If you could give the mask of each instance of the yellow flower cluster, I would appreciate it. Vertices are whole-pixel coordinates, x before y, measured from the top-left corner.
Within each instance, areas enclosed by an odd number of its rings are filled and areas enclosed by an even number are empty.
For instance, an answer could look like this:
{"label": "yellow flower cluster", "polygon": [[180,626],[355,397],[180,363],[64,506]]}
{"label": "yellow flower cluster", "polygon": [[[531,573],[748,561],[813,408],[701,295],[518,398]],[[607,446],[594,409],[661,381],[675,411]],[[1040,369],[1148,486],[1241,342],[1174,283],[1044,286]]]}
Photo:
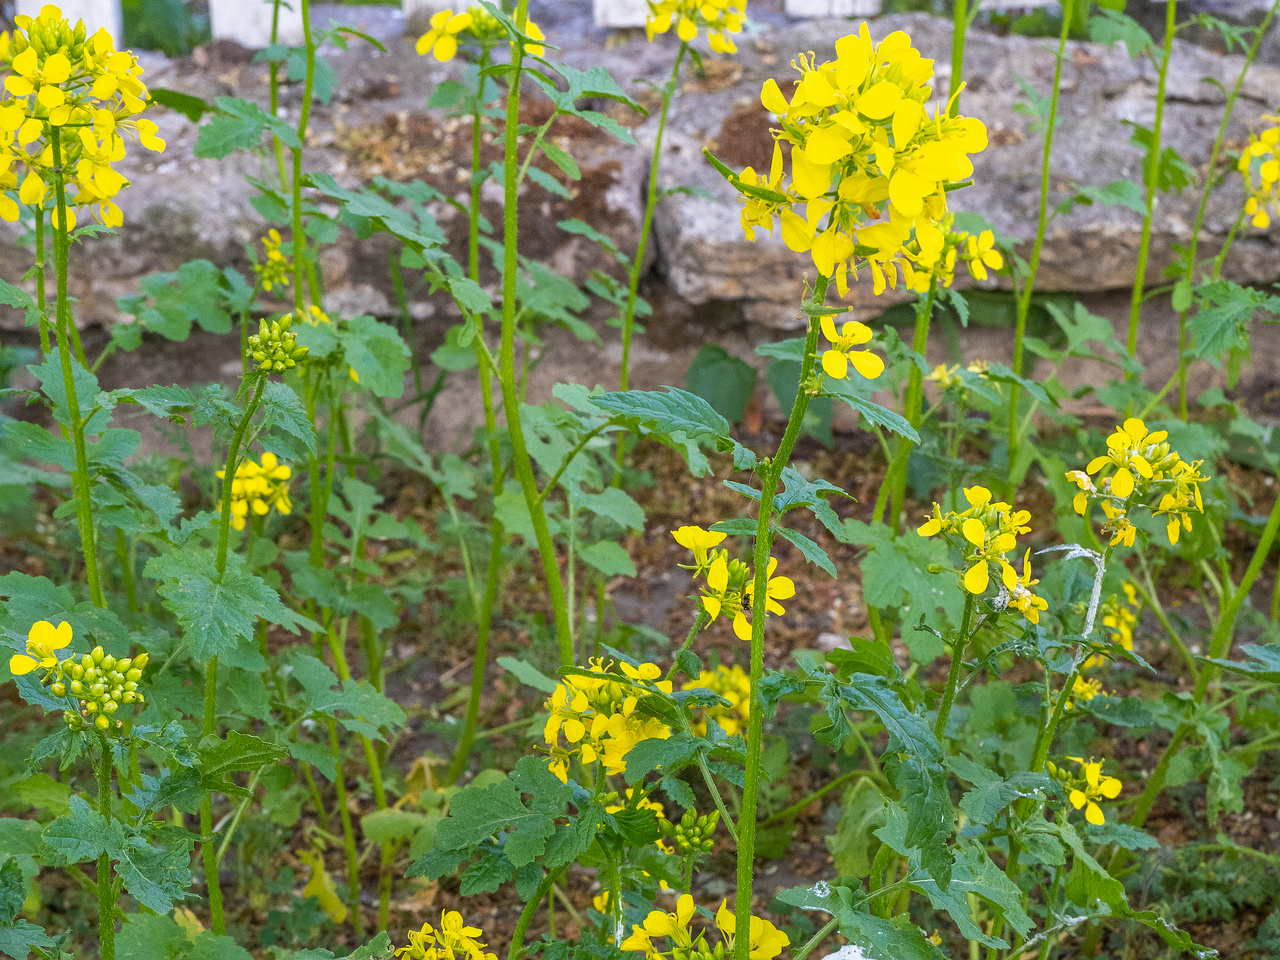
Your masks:
{"label": "yellow flower cluster", "polygon": [[648,662],[636,667],[624,662],[617,665],[621,673],[613,672],[614,663],[593,658],[589,663],[589,676],[575,674],[565,677],[546,702],[549,715],[544,728],[544,739],[549,756],[549,768],[563,782],[567,782],[569,760],[577,756],[585,764],[601,762],[608,775],[625,773],[625,755],[639,742],[646,739],[668,739],[672,732],[667,725],[638,711],[639,694],[651,688],[670,694],[673,684],[660,679],[663,674],[657,665]]}
{"label": "yellow flower cluster", "polygon": [[280,250],[282,239],[279,231],[272,227],[261,241],[263,248],[264,262],[254,264],[254,272],[258,277],[263,290],[269,292],[277,285],[286,286],[290,283],[291,263]]}
{"label": "yellow flower cluster", "polygon": [[[723,901],[714,919],[722,940],[712,947],[707,944],[705,931],[691,932],[690,925],[696,913],[696,905],[691,895],[685,894],[678,899],[675,911],[671,913],[656,910],[649,913],[643,924],[632,925],[632,933],[621,945],[621,950],[643,952],[647,960],[659,960],[669,955],[680,960],[719,960],[732,955],[736,937],[736,918]],[[790,945],[790,939],[769,921],[753,916],[751,920],[749,954],[751,960],[772,960]],[[659,949],[654,940],[668,939],[667,951]]]}
{"label": "yellow flower cluster", "polygon": [[[1171,544],[1177,544],[1181,530],[1191,530],[1191,511],[1204,513],[1200,485],[1208,479],[1198,471],[1203,461],[1186,462],[1168,445],[1166,431],[1149,432],[1142,419],[1129,418],[1107,438],[1108,452],[1093,459],[1084,471],[1068,471],[1065,476],[1079,488],[1072,502],[1076,512],[1084,516],[1090,498],[1098,498],[1107,519],[1102,530],[1111,536],[1110,545],[1133,546],[1137,529],[1128,517],[1133,506],[1147,505],[1157,515],[1166,517],[1166,533]],[[1095,483],[1094,477],[1109,469],[1109,475]],[[1152,502],[1158,492],[1160,500]]]}
{"label": "yellow flower cluster", "polygon": [[1091,759],[1087,761],[1078,757],[1067,757],[1081,767],[1077,776],[1050,762],[1045,766],[1050,775],[1061,782],[1068,791],[1068,800],[1075,810],[1084,809],[1086,820],[1097,827],[1105,824],[1105,817],[1098,801],[1116,799],[1122,790],[1122,782],[1118,779],[1101,773],[1102,764]]}
{"label": "yellow flower cluster", "polygon": [[1040,611],[1047,609],[1047,601],[1035,595],[1032,589],[1039,581],[1032,578],[1028,549],[1024,556],[1023,573],[1019,576],[1005,556],[1017,546],[1017,536],[1029,532],[1030,512],[1015,511],[1009,503],[991,501],[991,491],[979,485],[963,490],[971,508],[960,513],[950,512],[944,515],[937,503],[933,507],[933,516],[918,528],[919,536],[930,537],[941,533],[960,547],[967,569],[959,576],[964,589],[975,596],[983,593],[990,584],[989,566],[995,563],[999,568],[1001,582],[1010,595],[1009,606],[1020,611],[1031,623],[1038,623]]}
{"label": "yellow flower cluster", "polygon": [[[231,524],[235,530],[244,530],[249,513],[259,517],[264,516],[273,508],[282,515],[291,515],[291,501],[289,495],[289,486],[292,473],[288,465],[280,462],[272,452],[264,452],[259,463],[247,458],[238,466],[232,483]],[[226,470],[219,470],[216,476],[224,480]],[[221,510],[221,500],[217,507]]]}
{"label": "yellow flower cluster", "polygon": [[993,230],[987,230],[975,235],[962,230],[953,229],[953,216],[948,214],[935,224],[922,219],[916,221],[914,239],[903,248],[904,257],[900,264],[905,285],[918,293],[926,293],[933,283],[947,288],[952,284],[957,260],[964,262],[973,278],[982,282],[989,278],[988,270],[1001,270],[1004,265],[1003,254],[996,248]]}
{"label": "yellow flower cluster", "polygon": [[120,723],[111,719],[122,705],[141,704],[145,700],[138,687],[149,658],[145,652],[133,658],[116,659],[99,646],[78,660],[73,656],[65,660],[59,659],[59,651],[68,648],[74,639],[73,627],[64,620],[56,628],[49,621],[38,621],[28,631],[26,652],[13,655],[9,661],[9,671],[15,676],[25,676],[37,670],[44,671],[40,684],[49,683],[51,693],[57,697],[73,696],[79,700],[78,709],[63,711],[64,720],[72,729],[82,730],[90,719],[98,731],[106,732]]}
{"label": "yellow flower cluster", "polygon": [[[934,368],[927,379],[932,382],[936,383],[944,390],[955,388],[964,391],[964,380],[958,375],[959,365],[950,365],[940,364]],[[984,380],[988,380],[988,363],[984,360],[969,361],[966,368],[968,372],[976,374]],[[991,382],[992,386],[999,392],[1000,383]]]}
{"label": "yellow flower cluster", "polygon": [[731,54],[738,52],[736,45],[729,35],[741,33],[745,16],[746,0],[649,0],[650,12],[646,24],[647,37],[651,42],[656,35],[665,34],[674,26],[678,37],[684,43],[690,43],[696,38],[700,29],[705,30],[711,50],[718,53]]}
{"label": "yellow flower cluster", "polygon": [[1065,709],[1072,710],[1076,702],[1087,702],[1104,693],[1101,682],[1096,679],[1087,678],[1076,675]]}
{"label": "yellow flower cluster", "polygon": [[750,682],[748,674],[739,666],[726,666],[722,664],[711,670],[704,670],[698,679],[683,683],[682,690],[708,689],[722,697],[726,703],[704,708],[693,726],[694,732],[699,736],[705,736],[708,720],[714,720],[727,736],[732,736],[745,730],[749,716],[750,706]]}
{"label": "yellow flower cluster", "polygon": [[[712,623],[722,614],[733,617],[734,634],[748,643],[751,637],[751,623],[745,612],[752,607],[754,596],[754,579],[748,566],[741,561],[730,561],[726,550],[716,549],[726,536],[722,533],[708,531],[696,526],[684,526],[673,532],[673,537],[679,544],[694,552],[695,564],[685,567],[706,578],[706,588],[701,595],[702,606]],[[795,596],[795,583],[786,576],[773,576],[779,561],[771,557],[768,564],[765,605],[768,613],[782,616],[786,611],[778,601]]]}
{"label": "yellow flower cluster", "polygon": [[478,941],[482,932],[479,928],[468,926],[459,911],[442,911],[438,928],[426,922],[420,930],[409,932],[407,945],[396,950],[396,957],[406,960],[496,960],[495,954],[485,951],[486,944]]}
{"label": "yellow flower cluster", "polygon": [[[476,5],[463,12],[455,14],[451,9],[442,10],[434,14],[429,21],[431,29],[420,37],[415,45],[416,54],[423,55],[430,53],[440,62],[452,60],[458,52],[460,34],[468,33],[480,43],[489,47],[499,41],[505,33],[501,23],[483,7]],[[530,19],[526,21],[524,33],[535,40],[545,40],[545,35],[539,26]],[[546,48],[540,44],[528,44],[525,48],[526,53],[535,56],[543,56]]]}
{"label": "yellow flower cluster", "polygon": [[[864,23],[859,32],[836,41],[836,60],[820,64],[812,54],[799,56],[792,64],[802,75],[789,102],[774,79],[765,81],[760,102],[781,121],[767,180],[750,167],[741,176],[744,206],[740,220],[748,240],[754,240],[756,227],[771,231],[777,220],[783,240],[793,251],[809,251],[820,274],[834,278],[842,296],[848,292],[847,274],[858,254],[871,269],[875,294],[896,283],[899,265],[922,260],[921,247],[934,251],[938,226],[947,216],[946,187],[965,181],[974,171],[969,156],[987,148],[986,128],[976,119],[950,115],[948,107],[929,117],[924,106],[932,96],[933,61],[921,57],[907,34],[897,30],[875,45]],[[784,174],[783,142],[789,145],[790,177]],[[914,253],[908,247],[912,234],[925,226]]]}
{"label": "yellow flower cluster", "polygon": [[[1249,145],[1241,153],[1238,163],[1238,168],[1245,182],[1246,198],[1244,213],[1250,217],[1253,226],[1263,229],[1270,227],[1272,212],[1280,216],[1280,126],[1271,126],[1258,135],[1251,135]],[[1263,118],[1280,124],[1280,116],[1268,116]]]}
{"label": "yellow flower cluster", "polygon": [[[154,122],[136,117],[147,107],[148,93],[141,80],[142,68],[131,53],[115,50],[111,36],[104,28],[89,37],[82,21],[72,25],[55,5],[45,5],[37,17],[17,15],[13,34],[0,34],[0,60],[9,70],[0,104],[0,190],[17,190],[19,203],[33,207],[43,207],[59,167],[66,184],[68,211],[66,229],[75,228],[75,208],[92,207],[98,219],[107,226],[120,226],[124,217],[113,199],[129,182],[111,166],[125,157],[124,132],[133,132],[145,148],[161,153],[166,148]],[[19,205],[6,193],[0,195],[0,218],[14,222],[19,216]],[[54,136],[61,156],[55,158]]]}

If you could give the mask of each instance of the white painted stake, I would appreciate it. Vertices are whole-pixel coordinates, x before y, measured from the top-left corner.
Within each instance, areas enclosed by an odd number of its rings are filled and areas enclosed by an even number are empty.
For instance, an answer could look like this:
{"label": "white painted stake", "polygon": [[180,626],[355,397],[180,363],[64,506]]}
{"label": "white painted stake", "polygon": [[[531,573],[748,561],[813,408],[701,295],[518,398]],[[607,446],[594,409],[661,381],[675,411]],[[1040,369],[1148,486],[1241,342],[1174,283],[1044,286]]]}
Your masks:
{"label": "white painted stake", "polygon": [[[229,39],[251,49],[265,48],[271,44],[273,0],[208,0],[212,34],[215,39]],[[297,46],[304,42],[302,29],[301,8],[297,0],[280,0],[278,42],[290,46]]]}
{"label": "white painted stake", "polygon": [[784,7],[785,11],[789,16],[801,18],[836,17],[868,17],[878,15],[882,9],[882,0],[786,0]]}
{"label": "white painted stake", "polygon": [[[61,0],[58,4],[64,17],[73,24],[78,20],[83,20],[87,30],[91,34],[104,27],[109,31],[118,49],[123,47],[123,37],[122,14],[119,0]],[[16,0],[15,14],[36,17],[47,0]]]}
{"label": "white painted stake", "polygon": [[648,0],[593,0],[593,13],[594,21],[597,26],[611,28],[626,28],[643,27],[646,23],[649,12]]}

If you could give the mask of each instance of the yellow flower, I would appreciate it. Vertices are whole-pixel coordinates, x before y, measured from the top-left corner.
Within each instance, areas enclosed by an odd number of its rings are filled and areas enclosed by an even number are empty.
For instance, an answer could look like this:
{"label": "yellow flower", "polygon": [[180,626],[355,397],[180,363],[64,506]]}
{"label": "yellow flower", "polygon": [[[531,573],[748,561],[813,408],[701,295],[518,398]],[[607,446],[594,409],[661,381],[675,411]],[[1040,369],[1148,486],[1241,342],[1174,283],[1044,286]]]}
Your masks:
{"label": "yellow flower", "polygon": [[643,951],[650,957],[660,955],[652,943],[654,938],[670,938],[675,946],[687,949],[692,945],[692,936],[689,930],[689,925],[696,911],[696,906],[691,896],[685,893],[678,899],[675,912],[667,913],[655,910],[649,913],[642,925],[633,925],[632,934],[621,943],[620,948],[626,951]]}
{"label": "yellow flower", "polygon": [[37,669],[52,670],[58,665],[57,651],[65,648],[70,645],[73,639],[73,631],[69,622],[63,621],[55,628],[50,622],[41,620],[30,628],[27,639],[26,654],[16,654],[11,657],[9,663],[9,671],[16,676],[26,675]]}
{"label": "yellow flower", "polygon": [[706,29],[710,48],[717,53],[733,54],[738,49],[729,35],[741,32],[744,21],[746,0],[650,0],[650,12],[646,22],[646,36],[651,42],[655,36],[667,33],[674,25],[680,41],[690,43],[695,39],[700,29]]}
{"label": "yellow flower", "polygon": [[1070,697],[1067,702],[1065,709],[1072,710],[1076,701],[1087,702],[1103,693],[1101,682],[1095,679],[1087,679],[1077,674],[1074,681]]}
{"label": "yellow flower", "polygon": [[[770,922],[762,918],[751,916],[749,935],[750,946],[749,953],[751,960],[773,960],[790,945],[789,938]],[[722,901],[715,922],[725,941],[727,953],[733,950],[736,933],[736,916],[727,909],[727,901]]]}
{"label": "yellow flower", "polygon": [[724,533],[709,531],[695,525],[684,525],[672,532],[673,539],[681,546],[692,551],[694,555],[694,566],[684,568],[695,570],[695,576],[704,574],[717,553],[713,550],[727,537]]}
{"label": "yellow flower", "polygon": [[414,48],[419,55],[425,55],[429,52],[439,61],[443,62],[455,58],[458,48],[457,35],[472,24],[472,15],[468,12],[454,14],[449,8],[438,12],[431,17],[430,22],[431,29],[420,37]]}
{"label": "yellow flower", "polygon": [[1034,622],[1038,622],[1038,609],[1047,609],[1047,604],[1039,601],[1030,594],[1030,586],[1037,582],[1030,579],[1029,557],[1024,558],[1024,579],[1020,580],[1005,555],[1016,546],[1017,536],[1029,532],[1030,512],[1016,511],[1008,503],[991,501],[991,491],[979,485],[963,490],[971,508],[961,513],[949,512],[944,516],[935,502],[932,517],[918,528],[918,536],[929,537],[942,533],[960,547],[967,569],[959,578],[966,592],[976,595],[983,593],[990,584],[989,564],[994,563],[999,566],[1002,583],[1012,596],[1011,602]]}
{"label": "yellow flower", "polygon": [[1068,797],[1072,806],[1078,810],[1084,808],[1087,822],[1100,826],[1106,821],[1101,808],[1097,802],[1098,799],[1114,799],[1119,796],[1122,786],[1120,779],[1101,774],[1101,763],[1076,757],[1069,757],[1080,765],[1084,780],[1077,783],[1070,791]]}
{"label": "yellow flower", "polygon": [[[1271,211],[1280,214],[1280,126],[1273,126],[1264,130],[1261,134],[1251,135],[1248,147],[1242,151],[1237,166],[1244,179],[1246,197],[1244,213],[1249,216],[1253,226],[1265,230],[1271,225]],[[1263,119],[1280,122],[1280,117],[1268,116]]]}
{"label": "yellow flower", "polygon": [[396,950],[396,956],[405,960],[496,960],[495,955],[484,950],[487,944],[478,942],[483,930],[467,925],[459,911],[442,911],[438,928],[426,922],[420,930],[409,932],[407,945]]}
{"label": "yellow flower", "polygon": [[[272,508],[282,515],[291,515],[291,501],[289,495],[289,484],[292,474],[290,466],[279,462],[275,454],[268,451],[263,453],[260,465],[248,457],[239,464],[232,483],[231,516],[231,526],[237,530],[244,530],[250,512],[255,516],[266,516]],[[225,470],[219,470],[216,475],[219,479],[225,478]],[[221,501],[217,507],[221,511]]]}
{"label": "yellow flower", "polygon": [[[1033,625],[1039,622],[1040,611],[1048,609],[1048,603],[1046,599],[1036,596],[1030,589],[1040,581],[1032,578],[1029,559],[1030,549],[1024,555],[1023,573],[1011,586],[1005,578],[1005,583],[1011,594],[1009,607],[1020,610]],[[1009,570],[1007,565],[1001,569]]]}
{"label": "yellow flower", "polygon": [[746,672],[739,666],[728,667],[722,664],[711,670],[703,670],[697,680],[691,680],[682,685],[683,690],[708,689],[722,697],[726,702],[702,709],[700,718],[694,721],[694,731],[699,736],[705,736],[708,721],[713,719],[726,735],[731,736],[744,731],[750,710],[750,680]]}
{"label": "yellow flower", "polygon": [[[775,615],[783,615],[786,611],[777,601],[792,598],[795,594],[795,584],[790,578],[783,576],[774,577],[774,572],[778,564],[777,559],[771,557],[768,563],[765,607],[768,612]],[[735,615],[733,626],[736,637],[748,643],[751,639],[751,624],[746,617],[744,609],[740,608]],[[742,608],[750,607],[753,603],[754,589],[754,578],[745,584]]]}
{"label": "yellow flower", "polygon": [[824,373],[836,379],[845,379],[850,365],[866,379],[875,379],[883,372],[884,362],[879,356],[869,351],[855,349],[871,340],[873,334],[867,326],[857,321],[845,322],[838,334],[832,316],[821,317],[823,335],[832,343],[832,348],[824,351],[821,358]]}
{"label": "yellow flower", "polygon": [[1143,421],[1137,418],[1129,418],[1107,439],[1108,453],[1095,458],[1088,465],[1087,472],[1091,477],[1109,465],[1115,465],[1116,471],[1110,479],[1110,492],[1115,496],[1126,500],[1136,487],[1136,476],[1150,480],[1153,475],[1152,467],[1144,455],[1146,449],[1166,439],[1168,434],[1163,431],[1149,433]]}
{"label": "yellow flower", "polygon": [[254,271],[261,279],[262,288],[269,293],[277,285],[287,286],[290,282],[291,263],[280,250],[282,239],[279,231],[272,227],[261,240],[265,256],[265,262],[261,264],[254,262]]}
{"label": "yellow flower", "polygon": [[1000,270],[1004,264],[1001,252],[995,248],[993,231],[987,230],[976,236],[967,235],[964,257],[971,273],[976,280],[985,281],[988,277],[987,269]]}

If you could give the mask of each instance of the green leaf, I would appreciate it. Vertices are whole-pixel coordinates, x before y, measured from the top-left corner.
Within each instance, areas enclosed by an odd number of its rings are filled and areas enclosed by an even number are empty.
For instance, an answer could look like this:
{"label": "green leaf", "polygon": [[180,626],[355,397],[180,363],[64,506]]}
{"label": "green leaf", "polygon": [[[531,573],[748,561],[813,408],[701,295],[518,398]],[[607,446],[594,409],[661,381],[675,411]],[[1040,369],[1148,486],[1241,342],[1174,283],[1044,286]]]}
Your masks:
{"label": "green leaf", "polygon": [[1241,644],[1238,648],[1249,660],[1235,661],[1218,658],[1200,658],[1206,662],[1214,664],[1228,671],[1245,675],[1264,682],[1280,683],[1280,644],[1270,643],[1264,645],[1252,644]]}
{"label": "green leaf", "polygon": [[403,725],[406,719],[403,709],[364,681],[348,679],[338,688],[337,678],[330,669],[307,649],[299,646],[291,648],[282,655],[292,669],[291,674],[303,688],[303,699],[309,709],[317,713],[334,717],[347,729],[371,739],[385,740],[383,732]]}
{"label": "green leaf", "polygon": [[554,693],[558,683],[527,662],[510,656],[498,657],[496,663],[514,675],[524,684],[548,694]]}
{"label": "green leaf", "polygon": [[256,104],[238,98],[218,97],[215,102],[218,113],[200,129],[193,154],[199,159],[222,159],[236,151],[254,149],[260,145],[263,134],[269,130],[281,139],[286,147],[297,148],[301,145],[296,133],[287,123],[269,114]]}
{"label": "green leaf", "polygon": [[148,86],[148,93],[151,100],[160,105],[181,113],[194,123],[198,122],[206,112],[210,112],[213,108],[208,102],[200,98],[178,91],[160,87]]}
{"label": "green leaf", "polygon": [[[207,784],[218,784],[218,789],[226,792],[226,787],[231,785],[225,779],[230,773],[256,771],[286,756],[289,750],[282,745],[265,741],[257,737],[232,730],[228,732],[226,738],[205,737],[198,746],[199,768]],[[238,787],[232,787],[234,792],[243,793]]]}
{"label": "green leaf", "polygon": [[635,577],[637,573],[633,560],[622,545],[613,541],[599,541],[580,550],[579,555],[582,561],[608,577],[619,576]]}
{"label": "green leaf", "polygon": [[690,762],[699,750],[701,744],[684,733],[679,733],[665,739],[653,738],[640,741],[625,755],[626,768],[624,779],[628,785],[636,785],[650,772],[657,771],[667,775],[674,774]]}
{"label": "green leaf", "polygon": [[824,395],[835,397],[849,405],[855,412],[862,415],[869,423],[909,439],[913,443],[920,443],[919,435],[906,419],[894,412],[860,395],[844,380],[834,380],[827,378]]}
{"label": "green leaf", "polygon": [[344,351],[345,362],[358,374],[360,386],[383,398],[392,399],[400,397],[404,393],[405,376],[410,366],[410,352],[396,327],[368,316],[357,316],[344,321],[338,325],[338,339]]}
{"label": "green leaf", "polygon": [[815,564],[835,579],[837,572],[834,563],[826,552],[814,541],[805,535],[793,529],[784,527],[778,529],[777,533],[801,550],[807,561]]}
{"label": "green leaf", "polygon": [[819,882],[811,887],[783,890],[778,895],[778,900],[805,910],[821,910],[833,915],[839,921],[839,931],[866,960],[946,960],[945,955],[930,941],[909,916],[900,914],[892,921],[870,915],[863,903],[853,904],[853,891],[848,887]]}
{"label": "green leaf", "polygon": [[375,843],[382,843],[407,839],[411,837],[430,820],[428,815],[409,810],[394,808],[388,808],[365,815],[361,818],[361,829],[366,839]]}
{"label": "green leaf", "polygon": [[[441,822],[436,833],[433,852],[470,851],[486,840],[502,834],[506,854],[516,868],[531,863],[545,852],[548,839],[554,834],[556,821],[573,795],[573,788],[560,782],[547,768],[545,759],[526,755],[519,761],[511,777],[484,787],[470,787],[453,797],[450,804],[450,815]],[[529,806],[521,799],[521,792],[530,792],[531,798]],[[424,861],[420,857],[415,869]]]}
{"label": "green leaf", "polygon": [[614,392],[593,396],[592,400],[595,405],[613,414],[629,424],[641,426],[664,434],[681,433],[694,440],[705,438],[721,443],[730,442],[730,423],[704,399],[688,391],[666,386],[666,392],[632,390],[624,392]]}
{"label": "green leaf", "polygon": [[270,380],[262,392],[261,405],[264,415],[262,426],[263,431],[278,428],[289,436],[301,442],[302,448],[312,455],[316,452],[315,434],[302,401],[292,387],[281,381]]}
{"label": "green leaf", "polygon": [[1145,194],[1141,185],[1130,180],[1115,180],[1102,187],[1082,184],[1075,185],[1080,195],[1090,203],[1095,203],[1105,206],[1123,206],[1141,215],[1145,215]]}
{"label": "green leaf", "polygon": [[251,639],[258,619],[262,618],[296,633],[299,627],[318,631],[318,626],[285,606],[276,592],[263,580],[245,569],[245,560],[233,553],[223,576],[218,579],[214,553],[189,547],[179,551],[173,551],[151,558],[144,570],[146,576],[162,582],[157,590],[164,599],[164,605],[177,617],[195,660],[202,661],[232,650],[242,642]]}
{"label": "green leaf", "polygon": [[1273,315],[1280,314],[1280,298],[1268,296],[1265,292],[1243,287],[1225,279],[1197,285],[1193,293],[1198,308],[1187,324],[1192,342],[1188,352],[1190,356],[1209,360],[1217,364],[1221,356],[1234,348],[1248,347],[1249,341],[1249,327],[1259,309]]}
{"label": "green leaf", "polygon": [[690,392],[703,398],[730,423],[738,423],[743,419],[754,393],[757,379],[757,370],[739,358],[731,356],[719,345],[705,345],[698,350],[686,374],[686,387]]}
{"label": "green leaf", "polygon": [[473,337],[464,345],[462,341],[464,334],[468,332],[470,324],[462,323],[450,327],[446,334],[444,342],[430,354],[431,362],[441,369],[452,372],[456,372],[469,369],[477,365],[478,359]]}
{"label": "green leaf", "polygon": [[0,954],[20,960],[25,960],[29,957],[32,947],[47,951],[54,947],[54,941],[48,937],[43,928],[21,919],[10,925],[0,925]]}

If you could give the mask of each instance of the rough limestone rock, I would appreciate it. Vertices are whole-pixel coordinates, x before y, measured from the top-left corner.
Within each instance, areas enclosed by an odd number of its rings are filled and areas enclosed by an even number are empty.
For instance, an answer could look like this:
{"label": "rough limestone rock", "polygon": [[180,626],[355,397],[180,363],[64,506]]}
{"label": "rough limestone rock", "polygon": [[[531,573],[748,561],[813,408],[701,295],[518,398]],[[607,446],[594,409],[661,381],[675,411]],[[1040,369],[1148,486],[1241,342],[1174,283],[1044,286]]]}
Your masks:
{"label": "rough limestone rock", "polygon": [[[791,253],[776,237],[745,241],[734,192],[701,157],[707,146],[732,165],[767,169],[771,148],[768,114],[757,103],[764,79],[793,80],[789,60],[798,51],[815,51],[820,59],[834,57],[834,40],[850,28],[844,21],[816,21],[773,32],[743,47],[739,73],[729,89],[705,90],[689,84],[675,106],[661,171],[663,187],[694,186],[711,196],[676,195],[662,201],[656,217],[662,266],[675,293],[694,304],[724,299],[741,303],[748,319],[787,330],[803,324],[795,306],[801,277],[815,275],[808,255]],[[969,77],[962,110],[986,122],[991,146],[975,158],[974,185],[951,195],[953,209],[981,214],[1000,232],[1027,244],[1035,235],[1042,141],[1014,106],[1023,102],[1020,80],[1047,96],[1051,86],[1055,51],[1053,41],[973,33],[968,42]],[[1129,123],[1152,125],[1157,75],[1149,59],[1129,59],[1124,47],[1073,42],[1068,48],[1051,173],[1051,210],[1078,185],[1101,187],[1114,180],[1142,181],[1142,152],[1129,142]],[[1090,292],[1130,286],[1143,218],[1127,208],[1094,205],[1057,217],[1050,226],[1037,281],[1037,289]],[[1231,87],[1244,60],[1176,41],[1168,84],[1163,141],[1202,172],[1221,118],[1225,95],[1205,78]],[[1154,223],[1148,283],[1158,284],[1175,246],[1188,240],[1200,192],[1194,187],[1161,198]],[[1240,282],[1269,283],[1280,277],[1279,232],[1241,234],[1226,268],[1227,275]],[[925,55],[937,59],[938,89],[947,86],[950,22],[925,15],[881,17],[872,24],[873,37],[905,29]],[[1280,69],[1259,64],[1249,73],[1227,137],[1237,148],[1261,114],[1272,111],[1280,83]],[[1216,251],[1244,200],[1239,177],[1231,173],[1209,202],[1200,249],[1204,257]],[[891,292],[874,299],[864,282],[851,291],[850,300],[865,317],[904,297]]]}

